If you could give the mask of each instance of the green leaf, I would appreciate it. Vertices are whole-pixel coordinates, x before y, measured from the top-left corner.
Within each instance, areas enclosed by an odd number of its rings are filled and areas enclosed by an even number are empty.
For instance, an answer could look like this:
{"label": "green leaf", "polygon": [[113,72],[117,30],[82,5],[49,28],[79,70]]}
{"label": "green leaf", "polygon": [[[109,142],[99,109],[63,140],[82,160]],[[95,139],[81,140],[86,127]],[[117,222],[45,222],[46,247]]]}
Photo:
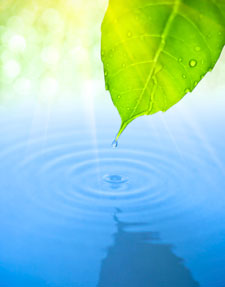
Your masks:
{"label": "green leaf", "polygon": [[212,70],[218,59],[225,44],[225,0],[109,0],[109,5],[102,26],[102,49],[101,53],[104,66],[106,89],[109,90],[114,104],[118,110],[122,120],[121,126],[117,139],[128,124],[138,116],[153,114],[159,111],[165,111],[182,99],[184,95],[193,90],[208,71]]}

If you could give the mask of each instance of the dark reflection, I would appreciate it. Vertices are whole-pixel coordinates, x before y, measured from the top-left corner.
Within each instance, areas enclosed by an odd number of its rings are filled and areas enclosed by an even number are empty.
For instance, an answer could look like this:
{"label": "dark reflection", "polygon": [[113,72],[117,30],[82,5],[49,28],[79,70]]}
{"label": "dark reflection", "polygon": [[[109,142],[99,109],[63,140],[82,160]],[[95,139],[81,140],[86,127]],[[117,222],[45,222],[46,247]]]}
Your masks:
{"label": "dark reflection", "polygon": [[183,260],[174,254],[170,245],[162,244],[158,243],[159,239],[157,233],[147,232],[136,232],[127,231],[128,227],[137,227],[143,225],[143,224],[121,222],[118,218],[115,214],[114,219],[117,225],[117,231],[114,235],[114,245],[108,248],[107,257],[102,261],[98,287],[196,287],[200,285],[193,279],[191,273],[184,265]]}

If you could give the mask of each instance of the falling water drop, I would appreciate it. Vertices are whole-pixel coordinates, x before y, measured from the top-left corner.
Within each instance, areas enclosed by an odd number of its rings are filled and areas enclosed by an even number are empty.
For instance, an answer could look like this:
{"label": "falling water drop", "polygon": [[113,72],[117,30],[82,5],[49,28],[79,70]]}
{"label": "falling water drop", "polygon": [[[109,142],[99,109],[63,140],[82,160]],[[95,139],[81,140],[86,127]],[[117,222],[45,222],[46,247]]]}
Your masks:
{"label": "falling water drop", "polygon": [[129,39],[132,35],[133,34],[129,31],[127,35]]}
{"label": "falling water drop", "polygon": [[112,143],[112,148],[114,149],[118,147],[118,141],[116,140],[115,139]]}

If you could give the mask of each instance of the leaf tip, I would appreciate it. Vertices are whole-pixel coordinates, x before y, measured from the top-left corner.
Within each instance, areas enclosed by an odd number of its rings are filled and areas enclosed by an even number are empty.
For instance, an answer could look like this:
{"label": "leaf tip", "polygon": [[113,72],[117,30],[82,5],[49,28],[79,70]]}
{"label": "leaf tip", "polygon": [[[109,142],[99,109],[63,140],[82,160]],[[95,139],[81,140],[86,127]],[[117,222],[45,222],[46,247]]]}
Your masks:
{"label": "leaf tip", "polygon": [[117,143],[120,136],[123,132],[127,126],[129,124],[126,122],[122,122],[121,126],[120,127],[119,131],[116,136],[115,140]]}

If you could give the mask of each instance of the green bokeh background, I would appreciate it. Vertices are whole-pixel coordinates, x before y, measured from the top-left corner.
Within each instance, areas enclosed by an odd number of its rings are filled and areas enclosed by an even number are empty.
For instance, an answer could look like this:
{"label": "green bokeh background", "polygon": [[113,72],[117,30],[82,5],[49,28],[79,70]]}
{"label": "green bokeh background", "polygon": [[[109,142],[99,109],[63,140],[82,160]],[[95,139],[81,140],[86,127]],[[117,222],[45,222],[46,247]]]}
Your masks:
{"label": "green bokeh background", "polygon": [[106,2],[99,0],[95,1],[87,0],[83,1],[69,0],[65,1],[61,0],[53,1],[48,1],[4,0],[0,2],[0,39],[1,43],[0,58],[0,98],[2,103],[10,103],[34,98],[44,102],[54,98],[63,97],[65,100],[74,97],[79,97],[86,81],[91,80],[98,80],[101,78],[102,66],[100,59],[100,31],[101,23],[106,7]]}

